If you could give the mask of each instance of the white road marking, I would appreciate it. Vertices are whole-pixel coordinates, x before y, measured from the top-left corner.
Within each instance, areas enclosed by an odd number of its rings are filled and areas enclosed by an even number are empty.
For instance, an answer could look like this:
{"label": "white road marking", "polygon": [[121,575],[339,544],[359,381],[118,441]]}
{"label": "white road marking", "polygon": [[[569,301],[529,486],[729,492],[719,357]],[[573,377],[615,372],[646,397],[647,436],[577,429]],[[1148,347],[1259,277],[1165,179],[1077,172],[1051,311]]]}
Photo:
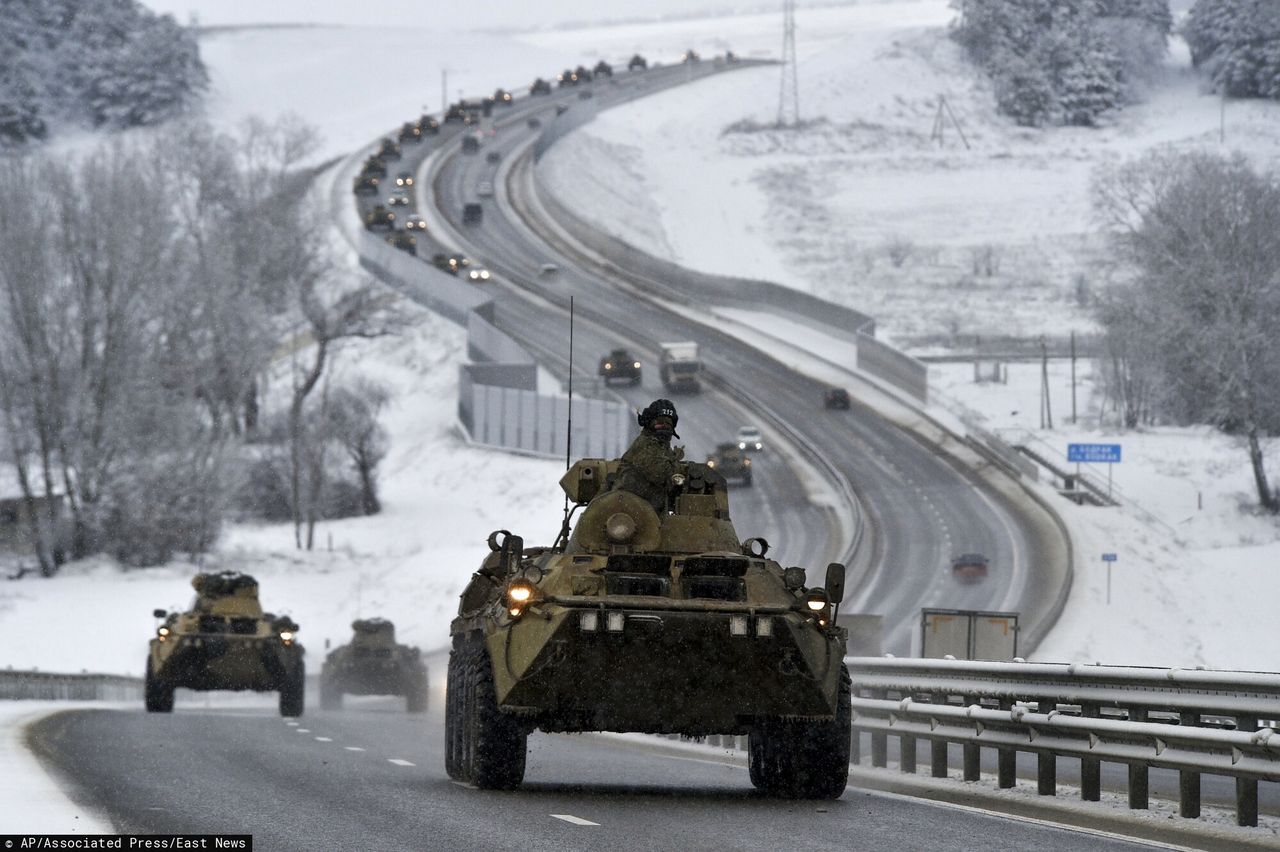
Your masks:
{"label": "white road marking", "polygon": [[297,725],[301,724],[295,721],[286,721],[286,725],[294,727],[299,726]]}
{"label": "white road marking", "polygon": [[310,733],[309,729],[298,728],[297,727],[296,732],[302,734]]}
{"label": "white road marking", "polygon": [[403,759],[395,758],[389,758],[388,761],[396,765],[403,766],[415,766],[415,764],[409,761]]}
{"label": "white road marking", "polygon": [[343,748],[347,750],[359,752],[366,751],[361,747],[348,746]]}
{"label": "white road marking", "polygon": [[554,818],[562,820],[576,825],[587,826],[597,826],[601,824],[594,822],[576,816],[565,814],[549,814]]}
{"label": "white road marking", "polygon": [[470,789],[471,785],[467,784],[467,783],[455,780],[451,780],[450,784],[451,783],[457,786],[461,787],[465,789]]}
{"label": "white road marking", "polygon": [[332,738],[316,736],[318,737],[315,737],[316,741],[323,742],[332,742]]}

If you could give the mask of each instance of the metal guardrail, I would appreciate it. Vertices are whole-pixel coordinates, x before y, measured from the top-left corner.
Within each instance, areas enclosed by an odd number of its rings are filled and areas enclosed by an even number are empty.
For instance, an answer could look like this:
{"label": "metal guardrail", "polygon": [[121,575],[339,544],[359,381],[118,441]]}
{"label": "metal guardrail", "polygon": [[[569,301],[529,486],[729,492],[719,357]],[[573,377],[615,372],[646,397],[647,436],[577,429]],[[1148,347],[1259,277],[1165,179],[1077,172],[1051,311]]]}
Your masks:
{"label": "metal guardrail", "polygon": [[143,692],[143,680],[133,677],[99,674],[64,674],[48,672],[4,670],[0,672],[0,700],[95,700],[122,701],[141,700]]}
{"label": "metal guardrail", "polygon": [[1042,795],[1056,795],[1057,758],[1070,757],[1081,761],[1081,794],[1084,801],[1100,800],[1102,761],[1128,765],[1128,804],[1133,809],[1148,808],[1150,768],[1179,770],[1180,816],[1197,818],[1201,812],[1200,774],[1235,778],[1237,823],[1245,827],[1258,825],[1258,781],[1280,782],[1280,735],[1273,720],[1280,719],[1280,674],[1266,673],[1122,667],[1079,664],[1008,663],[859,657],[847,659],[853,682],[853,763],[861,762],[861,734],[869,734],[872,766],[887,767],[887,737],[898,736],[901,772],[916,773],[918,741],[929,740],[931,775],[947,777],[949,743],[963,746],[963,776],[966,781],[980,780],[980,749],[996,748],[998,787],[1014,787],[1017,751],[1038,755],[1037,790]]}

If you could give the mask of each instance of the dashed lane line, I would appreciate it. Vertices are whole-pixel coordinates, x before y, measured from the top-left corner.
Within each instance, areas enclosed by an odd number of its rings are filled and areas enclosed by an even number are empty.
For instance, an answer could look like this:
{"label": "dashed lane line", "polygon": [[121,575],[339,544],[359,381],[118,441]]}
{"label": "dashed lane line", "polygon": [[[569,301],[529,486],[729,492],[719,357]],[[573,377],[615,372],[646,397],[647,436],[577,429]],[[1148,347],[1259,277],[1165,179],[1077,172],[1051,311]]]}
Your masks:
{"label": "dashed lane line", "polygon": [[415,764],[407,760],[396,758],[388,758],[388,762],[401,766],[415,766]]}
{"label": "dashed lane line", "polygon": [[347,746],[346,745],[345,749],[351,751],[362,752],[366,750],[361,747]]}
{"label": "dashed lane line", "polygon": [[301,723],[299,723],[295,721],[286,721],[285,724],[292,727],[296,727]]}
{"label": "dashed lane line", "polygon": [[304,734],[312,732],[308,729],[300,728],[296,728],[298,729],[295,729],[297,733]]}
{"label": "dashed lane line", "polygon": [[317,736],[314,740],[321,742],[332,742],[332,738]]}
{"label": "dashed lane line", "polygon": [[550,814],[551,817],[565,821],[575,825],[584,826],[599,826],[600,824],[576,816],[565,814]]}

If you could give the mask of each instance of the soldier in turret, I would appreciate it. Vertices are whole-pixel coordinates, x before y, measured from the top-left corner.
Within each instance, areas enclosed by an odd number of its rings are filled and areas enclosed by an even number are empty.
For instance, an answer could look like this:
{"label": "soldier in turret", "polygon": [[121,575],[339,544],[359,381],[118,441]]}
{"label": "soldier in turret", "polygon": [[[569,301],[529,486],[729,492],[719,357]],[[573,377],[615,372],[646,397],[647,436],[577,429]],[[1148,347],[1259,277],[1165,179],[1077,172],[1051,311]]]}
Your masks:
{"label": "soldier in turret", "polygon": [[678,418],[673,402],[666,399],[657,399],[638,414],[637,418],[642,430],[620,459],[615,489],[632,492],[648,501],[660,517],[666,514],[672,477],[684,455],[684,447],[671,448],[671,437],[679,437],[675,430]]}

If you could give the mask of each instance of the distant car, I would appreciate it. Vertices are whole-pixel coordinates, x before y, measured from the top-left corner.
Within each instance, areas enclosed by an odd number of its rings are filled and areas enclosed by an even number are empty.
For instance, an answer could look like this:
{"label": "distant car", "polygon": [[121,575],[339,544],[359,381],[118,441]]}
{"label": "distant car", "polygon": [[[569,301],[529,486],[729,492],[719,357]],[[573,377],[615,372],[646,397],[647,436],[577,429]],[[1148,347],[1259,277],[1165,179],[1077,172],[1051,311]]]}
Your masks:
{"label": "distant car", "polygon": [[461,149],[462,153],[467,154],[473,154],[479,151],[480,147],[480,139],[473,134],[468,134],[462,138]]}
{"label": "distant car", "polygon": [[387,207],[381,204],[377,204],[365,217],[365,225],[367,229],[372,230],[381,228],[389,232],[395,230],[395,213],[387,209]]}
{"label": "distant car", "polygon": [[642,366],[640,361],[629,353],[628,349],[618,348],[612,350],[600,359],[598,367],[598,375],[603,378],[606,385],[612,380],[625,380],[632,386],[640,384],[642,376]]}
{"label": "distant car", "polygon": [[510,92],[501,88],[495,90],[493,97],[494,102],[509,106],[513,105],[513,97]]}
{"label": "distant car", "polygon": [[408,206],[410,203],[410,199],[406,190],[402,189],[396,189],[391,192],[388,199],[388,204],[392,206]]}
{"label": "distant car", "polygon": [[731,50],[727,50],[724,56],[725,61],[728,63],[734,63],[738,61],[737,55]]}
{"label": "distant car", "polygon": [[828,409],[847,410],[850,408],[850,397],[848,391],[843,388],[829,388],[824,393],[824,407]]}
{"label": "distant car", "polygon": [[558,264],[548,262],[544,262],[539,268],[540,274],[544,276],[551,276],[557,274],[559,270]]}
{"label": "distant car", "polygon": [[951,563],[951,571],[954,577],[961,583],[969,584],[978,583],[988,575],[989,559],[985,555],[978,553],[964,553],[954,558]]}
{"label": "distant car", "polygon": [[571,69],[566,69],[557,76],[557,85],[561,87],[572,85],[576,85],[581,81],[576,72]]}
{"label": "distant car", "polygon": [[596,65],[593,70],[595,77],[604,76],[612,77],[613,72],[611,64],[602,59]]}
{"label": "distant car", "polygon": [[527,119],[527,126],[531,129],[536,129],[540,128],[542,123],[540,119],[536,117],[531,117]]}
{"label": "distant car", "polygon": [[530,86],[530,96],[546,95],[550,95],[552,91],[551,82],[539,77]]}
{"label": "distant car", "polygon": [[353,179],[353,192],[358,195],[377,195],[380,179],[370,174],[362,174]]}
{"label": "distant car", "polygon": [[395,247],[416,256],[416,237],[405,231],[394,231],[386,236],[386,241]]}
{"label": "distant car", "polygon": [[700,62],[700,56],[696,51],[691,48],[682,55],[681,60],[682,63],[695,63]]}
{"label": "distant car", "polygon": [[402,142],[417,142],[421,141],[422,133],[422,128],[417,124],[413,122],[405,122],[402,127],[399,133],[399,140]]}
{"label": "distant car", "polygon": [[748,454],[735,443],[731,442],[717,444],[716,451],[707,458],[706,465],[716,471],[727,480],[732,479],[739,480],[744,486],[751,486],[753,477],[752,462]]}
{"label": "distant car", "polygon": [[592,81],[593,77],[592,71],[580,64],[575,70],[574,73],[579,81],[586,82]]}
{"label": "distant car", "polygon": [[405,221],[404,228],[407,231],[420,231],[424,232],[428,229],[425,219],[419,214],[410,214]]}
{"label": "distant car", "polygon": [[463,224],[478,224],[483,221],[483,206],[478,202],[468,202],[463,205],[462,218]]}
{"label": "distant car", "polygon": [[424,134],[437,135],[439,132],[440,127],[438,119],[425,114],[418,120],[418,125]]}
{"label": "distant car", "polygon": [[376,152],[375,156],[385,159],[401,159],[401,146],[390,138],[386,138],[382,140],[380,149]]}
{"label": "distant car", "polygon": [[628,70],[630,71],[647,69],[648,63],[646,59],[640,54],[635,54],[628,63]]}
{"label": "distant car", "polygon": [[753,426],[744,426],[738,429],[735,440],[739,449],[748,452],[759,452],[764,450],[763,438],[759,429]]}
{"label": "distant car", "polygon": [[385,178],[387,174],[386,166],[385,162],[382,158],[375,154],[366,159],[363,166],[362,173],[368,175],[380,178]]}
{"label": "distant car", "polygon": [[473,283],[486,283],[490,281],[492,276],[488,269],[481,267],[470,268],[467,274],[468,280]]}
{"label": "distant car", "polygon": [[490,163],[498,163],[501,159],[501,152],[496,150],[492,150],[486,153],[486,161]]}
{"label": "distant car", "polygon": [[443,253],[435,253],[432,258],[433,265],[442,270],[456,276],[460,270],[470,266],[470,261],[466,258],[459,255],[454,255]]}
{"label": "distant car", "polygon": [[413,175],[409,172],[402,172],[397,175],[395,182],[397,187],[411,187],[414,183]]}
{"label": "distant car", "polygon": [[494,188],[492,183],[488,181],[481,181],[477,186],[477,195],[481,197],[492,197],[494,193]]}

